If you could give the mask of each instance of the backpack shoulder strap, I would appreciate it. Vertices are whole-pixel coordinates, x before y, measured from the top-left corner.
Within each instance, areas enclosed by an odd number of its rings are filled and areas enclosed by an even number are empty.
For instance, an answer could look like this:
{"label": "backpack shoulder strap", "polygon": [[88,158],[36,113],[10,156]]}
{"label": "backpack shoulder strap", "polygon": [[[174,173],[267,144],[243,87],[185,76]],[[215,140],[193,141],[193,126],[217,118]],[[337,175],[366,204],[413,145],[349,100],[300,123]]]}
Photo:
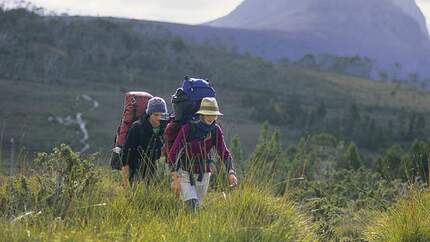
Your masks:
{"label": "backpack shoulder strap", "polygon": [[138,117],[137,116],[137,109],[136,102],[136,98],[134,95],[131,99],[132,108],[133,116],[133,122],[136,121]]}
{"label": "backpack shoulder strap", "polygon": [[211,135],[212,143],[215,147],[217,144],[217,133],[218,125],[215,129],[211,130]]}
{"label": "backpack shoulder strap", "polygon": [[193,134],[195,132],[196,128],[196,124],[192,122],[188,122],[190,128],[186,138],[186,142],[188,143],[189,142],[191,138],[191,134]]}

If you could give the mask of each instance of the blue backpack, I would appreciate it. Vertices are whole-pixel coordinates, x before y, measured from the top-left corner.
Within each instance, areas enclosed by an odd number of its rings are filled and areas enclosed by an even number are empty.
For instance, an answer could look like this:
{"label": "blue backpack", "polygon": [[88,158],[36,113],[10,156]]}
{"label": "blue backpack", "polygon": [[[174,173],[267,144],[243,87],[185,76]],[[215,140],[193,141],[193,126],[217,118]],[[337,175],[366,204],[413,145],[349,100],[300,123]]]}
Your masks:
{"label": "blue backpack", "polygon": [[209,81],[202,79],[200,79],[185,77],[182,86],[182,88],[189,101],[197,101],[202,99],[205,97],[215,97],[216,94],[215,91],[209,82]]}
{"label": "blue backpack", "polygon": [[188,123],[192,123],[196,119],[195,114],[200,108],[201,100],[205,97],[215,97],[216,94],[214,89],[208,81],[203,79],[190,78],[186,76],[184,80],[181,88],[178,88],[174,95],[172,95],[172,102],[173,106],[174,114],[171,118],[164,132],[163,136],[165,144],[163,148],[165,153],[168,154],[171,146],[175,140],[178,134],[180,129],[184,124]]}
{"label": "blue backpack", "polygon": [[179,88],[176,92],[172,97],[172,101],[173,107],[175,114],[175,121],[183,124],[192,118],[199,109],[201,101],[204,97],[216,97],[216,93],[214,89],[211,85],[209,81],[203,79],[191,78],[186,76],[183,81],[182,88]]}

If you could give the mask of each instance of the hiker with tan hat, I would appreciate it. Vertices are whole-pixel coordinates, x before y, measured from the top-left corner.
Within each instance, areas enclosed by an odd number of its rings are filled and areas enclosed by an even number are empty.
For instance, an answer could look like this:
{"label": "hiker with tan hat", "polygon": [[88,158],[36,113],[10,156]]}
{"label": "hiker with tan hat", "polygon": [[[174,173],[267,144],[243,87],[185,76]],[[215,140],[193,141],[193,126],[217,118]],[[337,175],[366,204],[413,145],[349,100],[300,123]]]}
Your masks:
{"label": "hiker with tan hat", "polygon": [[203,200],[207,193],[211,174],[211,160],[209,154],[212,149],[216,149],[218,155],[228,171],[228,179],[231,188],[237,186],[237,178],[231,154],[226,145],[221,127],[216,122],[217,118],[224,114],[220,113],[218,104],[215,98],[206,98],[202,99],[199,111],[195,114],[200,114],[200,121],[193,123],[191,122],[183,125],[170,150],[168,157],[168,163],[171,169],[172,181],[172,191],[178,194],[188,207],[193,210],[202,204]]}

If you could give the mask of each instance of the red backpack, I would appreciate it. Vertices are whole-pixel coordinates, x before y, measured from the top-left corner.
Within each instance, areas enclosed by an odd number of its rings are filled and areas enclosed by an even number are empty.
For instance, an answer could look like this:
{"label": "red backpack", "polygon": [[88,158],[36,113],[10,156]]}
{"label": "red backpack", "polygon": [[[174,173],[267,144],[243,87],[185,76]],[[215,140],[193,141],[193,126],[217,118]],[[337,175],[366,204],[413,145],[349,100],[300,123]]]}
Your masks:
{"label": "red backpack", "polygon": [[166,161],[167,161],[171,146],[172,146],[182,126],[180,122],[175,121],[173,117],[171,117],[164,131],[163,136],[164,143],[163,148],[163,153],[164,153],[166,157]]}
{"label": "red backpack", "polygon": [[116,169],[120,170],[122,168],[121,155],[121,150],[123,145],[124,145],[128,130],[132,124],[142,116],[146,110],[149,101],[153,96],[146,92],[142,92],[134,91],[132,92],[127,92],[124,99],[123,110],[122,117],[115,136],[114,142],[114,146],[112,155],[111,160],[111,165],[112,169]]}

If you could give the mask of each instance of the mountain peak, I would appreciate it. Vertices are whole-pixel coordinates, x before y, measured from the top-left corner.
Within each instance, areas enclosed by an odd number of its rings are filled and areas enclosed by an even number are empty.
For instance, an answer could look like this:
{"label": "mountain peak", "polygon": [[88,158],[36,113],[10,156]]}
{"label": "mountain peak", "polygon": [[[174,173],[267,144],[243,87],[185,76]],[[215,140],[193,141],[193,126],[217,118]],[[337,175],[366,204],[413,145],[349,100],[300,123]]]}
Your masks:
{"label": "mountain peak", "polygon": [[[269,3],[264,0],[246,0],[229,14],[206,24],[215,27],[242,29],[269,32],[276,32],[283,35],[286,40],[284,43],[279,43],[279,48],[290,48],[284,53],[285,57],[292,53],[326,53],[351,56],[356,55],[368,57],[382,66],[391,66],[395,63],[400,63],[410,71],[423,70],[428,73],[427,63],[430,63],[430,40],[424,16],[418,7],[414,0],[283,0],[273,0]],[[272,42],[269,46],[275,46]]]}
{"label": "mountain peak", "polygon": [[[358,22],[366,23],[371,27],[378,27],[373,24],[385,23],[385,26],[396,25],[401,21],[392,21],[397,19],[401,20],[409,25],[415,25],[414,28],[419,28],[420,32],[428,36],[428,33],[424,16],[416,4],[414,0],[360,0],[362,1],[351,0],[272,0],[269,5],[266,0],[245,0],[232,12],[226,16],[220,18],[208,23],[209,26],[249,29],[280,30],[283,31],[308,31],[312,30],[317,32],[340,27],[354,27]],[[336,31],[344,30],[341,28]]]}

